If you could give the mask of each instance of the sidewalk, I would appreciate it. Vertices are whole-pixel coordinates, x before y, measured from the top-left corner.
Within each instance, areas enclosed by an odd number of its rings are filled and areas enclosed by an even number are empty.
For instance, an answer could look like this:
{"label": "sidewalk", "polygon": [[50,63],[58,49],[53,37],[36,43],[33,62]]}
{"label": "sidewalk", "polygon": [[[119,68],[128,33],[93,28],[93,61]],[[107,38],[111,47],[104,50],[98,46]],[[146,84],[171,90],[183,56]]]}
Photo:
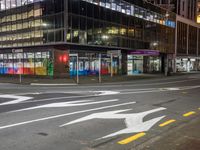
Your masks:
{"label": "sidewalk", "polygon": [[[34,78],[26,77],[22,77],[22,84],[47,84],[52,85],[54,84],[63,85],[67,84],[72,85],[76,85],[76,78],[57,78],[53,79],[47,78],[38,78],[40,77]],[[126,75],[116,76],[110,77],[112,76],[102,76],[102,83],[106,83],[121,82],[126,82],[135,80],[150,79],[157,78],[161,78],[166,77],[162,74],[139,74],[141,75],[128,76]],[[99,79],[98,76],[89,76],[85,77],[80,77],[79,80],[79,84],[94,84],[99,83]],[[19,78],[18,76],[12,77],[7,77],[3,76],[5,77],[0,77],[0,83],[10,83],[19,84]]]}
{"label": "sidewalk", "polygon": [[[25,76],[24,78],[22,75],[22,84],[40,84],[57,85],[55,84],[62,85],[76,85],[76,77],[72,78],[53,78],[53,79],[46,77],[29,77]],[[161,78],[165,78],[167,77],[163,74],[140,74],[138,75],[134,75],[130,76],[124,75],[116,75],[112,77],[110,75],[102,76],[102,82],[100,83],[106,83],[123,82],[127,82],[136,80],[149,79]],[[80,84],[95,84],[99,83],[99,77],[97,76],[80,76],[79,83]],[[0,76],[0,83],[10,83],[19,84],[19,76],[9,76],[11,77],[5,76]],[[169,75],[171,76],[178,76],[190,74],[195,74],[200,73],[200,72],[192,72],[190,73],[179,73]]]}
{"label": "sidewalk", "polygon": [[143,149],[146,150],[200,150],[200,119],[196,118],[198,119],[196,119],[189,123],[184,125],[184,126],[172,131],[168,131],[170,132],[169,134],[165,134],[165,136],[161,138],[157,141],[153,143],[149,146],[145,146],[147,147]]}

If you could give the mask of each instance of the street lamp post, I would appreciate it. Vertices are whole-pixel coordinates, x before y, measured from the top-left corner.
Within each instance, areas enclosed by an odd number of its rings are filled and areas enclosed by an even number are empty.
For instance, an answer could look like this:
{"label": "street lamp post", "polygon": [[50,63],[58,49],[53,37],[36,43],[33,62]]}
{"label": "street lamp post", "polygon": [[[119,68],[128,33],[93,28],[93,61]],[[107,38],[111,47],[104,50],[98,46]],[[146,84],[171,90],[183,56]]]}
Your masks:
{"label": "street lamp post", "polygon": [[113,77],[113,54],[112,53],[110,54],[111,58],[111,77]]}
{"label": "street lamp post", "polygon": [[22,68],[22,64],[21,57],[19,57],[19,65],[20,63],[19,72],[19,79],[20,85],[22,82],[22,74],[20,69]]}
{"label": "street lamp post", "polygon": [[77,53],[77,84],[79,84],[79,58]]}
{"label": "street lamp post", "polygon": [[[23,53],[23,49],[12,49],[12,53],[15,54],[17,54],[17,56],[19,59],[19,65],[20,63],[19,68],[19,82],[21,85],[22,81],[22,74],[20,69],[23,67],[22,64]],[[22,57],[21,58],[21,56],[22,56]]]}

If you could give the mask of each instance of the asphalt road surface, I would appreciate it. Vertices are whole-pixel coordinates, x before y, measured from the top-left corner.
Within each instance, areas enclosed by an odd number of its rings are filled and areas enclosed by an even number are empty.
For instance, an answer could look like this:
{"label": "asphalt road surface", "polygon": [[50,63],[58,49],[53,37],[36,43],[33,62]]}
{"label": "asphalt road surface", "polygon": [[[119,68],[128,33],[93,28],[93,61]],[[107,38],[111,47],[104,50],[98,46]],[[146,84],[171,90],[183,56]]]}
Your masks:
{"label": "asphalt road surface", "polygon": [[192,75],[177,76],[165,78],[149,79],[119,83],[103,84],[64,86],[42,86],[20,85],[0,83],[0,150],[126,150],[147,149],[152,147],[158,140],[162,146],[162,139],[167,133],[178,130],[184,125],[185,131],[192,121],[196,120],[200,120],[200,74],[190,74]]}

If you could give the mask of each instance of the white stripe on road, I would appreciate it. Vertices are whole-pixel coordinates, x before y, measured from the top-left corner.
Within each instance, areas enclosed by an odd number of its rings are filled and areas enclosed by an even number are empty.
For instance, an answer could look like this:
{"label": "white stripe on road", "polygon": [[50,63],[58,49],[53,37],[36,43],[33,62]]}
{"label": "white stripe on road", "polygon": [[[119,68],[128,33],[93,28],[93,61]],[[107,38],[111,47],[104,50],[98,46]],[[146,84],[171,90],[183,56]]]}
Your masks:
{"label": "white stripe on road", "polygon": [[[64,99],[79,98],[83,98],[94,97],[107,96],[111,96],[109,95],[105,95],[93,94],[95,95],[91,95],[77,96],[62,97],[49,98],[45,99],[34,100],[23,102],[21,103],[34,103],[47,101],[58,100]],[[165,92],[162,90],[163,91],[157,90],[151,90],[149,91],[137,91],[129,92],[119,93],[118,91],[117,95],[121,95],[128,94],[138,94],[143,93],[158,92]],[[113,94],[114,95],[116,95],[116,94],[117,93]],[[97,90],[96,92],[98,92]]]}
{"label": "white stripe on road", "polygon": [[21,96],[11,95],[5,94],[7,95],[0,95],[0,98],[11,99],[16,99],[8,102],[1,103],[0,106],[6,105],[15,104],[25,101],[32,99],[32,97]]}
{"label": "white stripe on road", "polygon": [[43,108],[55,108],[68,107],[83,106],[96,104],[107,103],[119,101],[118,99],[113,99],[109,100],[105,100],[99,101],[90,100],[74,101],[67,102],[53,103],[39,106],[33,107],[22,109],[11,111],[7,113],[20,112],[30,110],[38,109]]}
{"label": "white stripe on road", "polygon": [[[162,92],[175,91],[188,90],[198,88],[200,88],[200,86],[186,86],[182,87],[175,87],[159,88],[155,88],[143,89],[139,89],[142,91],[140,91],[133,89],[133,91],[132,91],[129,89],[117,90],[113,91],[113,94],[108,94],[108,96],[111,95],[119,95],[134,94],[149,93],[158,92]],[[107,96],[105,95],[101,95],[103,91],[89,91],[91,93],[96,93],[98,94],[91,95],[77,96],[61,97],[52,98],[36,100],[29,101],[23,102],[21,103],[34,103],[46,101],[55,100],[63,99],[76,98],[83,98],[94,97],[94,96],[98,97],[103,96]],[[88,92],[87,90],[86,92]],[[99,92],[99,94],[97,93]]]}
{"label": "white stripe on road", "polygon": [[[149,93],[156,92],[160,92],[175,91],[188,90],[193,89],[200,88],[199,84],[198,86],[192,86],[176,87],[159,88],[156,88],[142,89],[141,88],[139,92],[137,89],[133,89],[132,91],[129,89],[118,90],[112,91],[87,91],[85,92],[92,93],[98,93],[93,95],[76,96],[62,97],[58,97],[43,99],[28,101],[20,100],[8,102],[1,104],[0,103],[0,107],[2,105],[11,104],[15,104],[20,102],[21,103],[35,103],[44,101],[57,100],[61,99],[78,98],[85,98],[97,96],[115,95],[134,94]],[[38,93],[41,94],[43,93]],[[0,96],[1,98],[1,94]]]}
{"label": "white stripe on road", "polygon": [[89,112],[100,110],[111,108],[122,106],[133,104],[137,103],[135,102],[126,102],[128,103],[124,103],[108,106],[107,106],[96,108],[85,110],[73,112],[64,114],[57,115],[43,118],[32,120],[18,123],[2,126],[0,126],[0,130],[1,130],[13,127],[24,125],[33,123],[42,121],[54,119],[67,116],[78,114]]}
{"label": "white stripe on road", "polygon": [[35,100],[23,102],[21,103],[34,103],[46,101],[57,100],[65,99],[76,98],[83,98],[94,97],[97,95],[86,95],[82,96],[76,96],[62,97],[58,97],[43,99]]}

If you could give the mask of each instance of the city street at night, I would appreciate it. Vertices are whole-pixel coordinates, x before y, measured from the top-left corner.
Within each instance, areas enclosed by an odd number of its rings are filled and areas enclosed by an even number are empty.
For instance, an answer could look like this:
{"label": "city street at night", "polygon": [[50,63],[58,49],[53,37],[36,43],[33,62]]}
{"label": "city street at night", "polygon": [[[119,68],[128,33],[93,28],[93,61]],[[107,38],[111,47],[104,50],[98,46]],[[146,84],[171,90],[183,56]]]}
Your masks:
{"label": "city street at night", "polygon": [[179,76],[172,76],[164,78],[158,78],[112,83],[71,85],[29,85],[5,83],[0,83],[0,149],[3,150],[107,150],[133,150],[137,149],[146,150],[199,150],[200,136],[200,132],[199,128],[200,122],[200,74],[187,74]]}
{"label": "city street at night", "polygon": [[200,13],[200,0],[0,0],[0,150],[200,150]]}

